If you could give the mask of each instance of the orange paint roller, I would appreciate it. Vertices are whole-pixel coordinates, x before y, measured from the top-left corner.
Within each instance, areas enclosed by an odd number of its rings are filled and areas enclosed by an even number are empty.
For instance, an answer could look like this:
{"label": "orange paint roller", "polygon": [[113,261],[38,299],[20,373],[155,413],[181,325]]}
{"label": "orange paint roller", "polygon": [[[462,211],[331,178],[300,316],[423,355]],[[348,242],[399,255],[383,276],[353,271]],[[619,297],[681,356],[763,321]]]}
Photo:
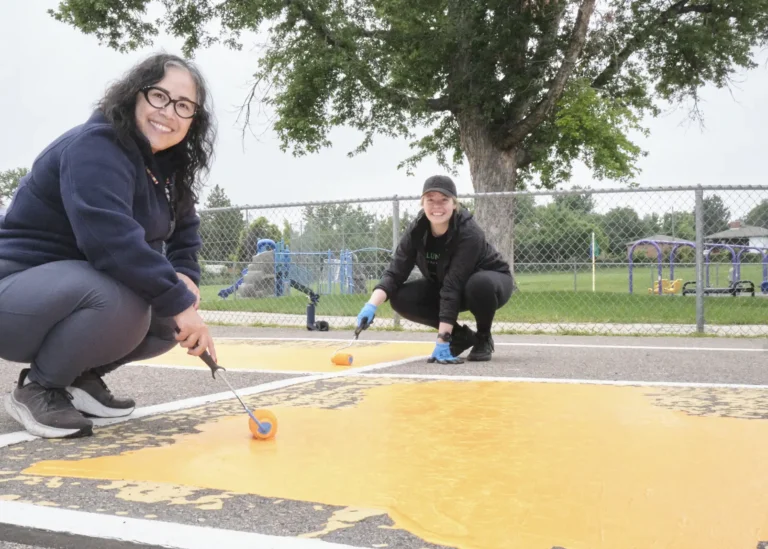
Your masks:
{"label": "orange paint roller", "polygon": [[349,353],[344,353],[336,352],[331,358],[332,363],[336,365],[343,366],[348,366],[352,365],[353,361],[353,356]]}
{"label": "orange paint roller", "polygon": [[331,357],[331,362],[336,365],[341,366],[351,366],[353,362],[353,355],[349,353],[342,353],[341,351],[353,345],[358,339],[361,332],[368,327],[368,323],[367,319],[363,319],[360,326],[357,327],[355,331],[355,337],[350,343],[336,350]]}

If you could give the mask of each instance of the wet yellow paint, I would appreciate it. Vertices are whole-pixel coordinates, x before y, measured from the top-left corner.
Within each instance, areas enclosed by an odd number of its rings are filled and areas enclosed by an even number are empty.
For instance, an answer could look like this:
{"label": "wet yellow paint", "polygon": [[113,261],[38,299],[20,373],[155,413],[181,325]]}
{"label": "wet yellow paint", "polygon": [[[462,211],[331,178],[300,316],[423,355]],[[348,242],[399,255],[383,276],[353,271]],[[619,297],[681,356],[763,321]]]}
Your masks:
{"label": "wet yellow paint", "polygon": [[760,540],[768,540],[768,474],[768,421],[696,416],[658,404],[643,388],[485,382],[426,382],[373,387],[356,407],[341,410],[272,407],[281,421],[278,438],[266,442],[251,440],[245,417],[229,417],[201,425],[202,434],[177,436],[173,445],[77,461],[42,461],[23,472],[27,474],[157,482],[307,501],[322,504],[387,511],[396,525],[430,542],[467,548],[551,549],[629,549],[642,548],[689,549],[755,548]]}
{"label": "wet yellow paint", "polygon": [[[334,372],[346,369],[331,363],[331,357],[336,350],[347,344],[343,342],[310,341],[286,342],[257,342],[239,343],[217,342],[216,349],[218,363],[226,369],[264,369],[290,371]],[[354,359],[352,367],[365,366],[374,364],[431,355],[435,343],[386,343],[358,342],[343,350],[353,355]],[[167,364],[206,368],[200,358],[187,354],[187,349],[176,347],[170,351],[155,358],[139,362],[141,364]]]}

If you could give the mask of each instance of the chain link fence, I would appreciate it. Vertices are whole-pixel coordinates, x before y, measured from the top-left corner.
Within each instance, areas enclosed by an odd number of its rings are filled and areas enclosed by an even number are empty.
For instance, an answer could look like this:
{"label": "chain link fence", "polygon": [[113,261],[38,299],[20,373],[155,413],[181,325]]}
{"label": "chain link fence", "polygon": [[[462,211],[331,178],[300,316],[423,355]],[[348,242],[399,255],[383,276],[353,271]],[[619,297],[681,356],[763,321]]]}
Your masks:
{"label": "chain link fence", "polygon": [[[768,332],[768,187],[724,186],[473,194],[460,197],[462,206],[472,211],[488,235],[499,243],[513,267],[517,289],[509,302],[497,312],[493,331],[511,333],[619,334],[763,336]],[[418,196],[327,202],[295,203],[200,210],[203,247],[200,256],[203,268],[201,309],[207,321],[219,324],[261,326],[305,326],[309,329],[352,329],[359,311],[387,266],[399,239],[421,207]],[[400,319],[386,303],[379,308],[374,327],[389,329],[430,329]],[[463,312],[459,321],[475,326],[471,314]]]}

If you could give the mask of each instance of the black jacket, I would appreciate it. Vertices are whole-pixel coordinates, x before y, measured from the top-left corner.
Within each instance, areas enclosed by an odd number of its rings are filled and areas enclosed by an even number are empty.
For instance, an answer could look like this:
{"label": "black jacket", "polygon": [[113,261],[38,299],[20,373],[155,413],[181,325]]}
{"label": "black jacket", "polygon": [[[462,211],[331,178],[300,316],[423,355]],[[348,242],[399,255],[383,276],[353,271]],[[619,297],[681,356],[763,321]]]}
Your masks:
{"label": "black jacket", "polygon": [[[470,276],[479,271],[493,271],[510,274],[510,266],[492,245],[486,241],[485,235],[469,211],[462,209],[454,213],[448,231],[444,251],[438,262],[436,272],[437,278],[436,283],[440,288],[440,301],[439,318],[441,322],[454,323],[458,317],[463,290]],[[376,287],[383,290],[389,299],[407,279],[416,265],[425,278],[430,279],[425,252],[426,241],[430,225],[425,213],[421,210],[401,239],[394,257]]]}

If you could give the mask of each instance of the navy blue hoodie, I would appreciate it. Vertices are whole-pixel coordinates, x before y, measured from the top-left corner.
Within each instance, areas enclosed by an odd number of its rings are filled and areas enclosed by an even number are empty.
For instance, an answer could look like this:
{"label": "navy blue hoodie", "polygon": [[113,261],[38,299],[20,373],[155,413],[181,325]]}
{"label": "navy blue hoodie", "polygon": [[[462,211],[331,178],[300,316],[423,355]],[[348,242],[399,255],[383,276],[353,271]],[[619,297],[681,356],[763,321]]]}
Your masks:
{"label": "navy blue hoodie", "polygon": [[[175,229],[168,239],[171,219],[164,181],[162,154],[152,155],[147,140],[140,135],[126,145],[119,143],[116,130],[98,110],[85,123],[66,132],[52,143],[36,158],[29,173],[22,178],[0,228],[0,258],[32,266],[60,260],[86,260],[94,267],[124,284],[146,300],[159,316],[174,316],[194,304],[195,297],[175,273],[183,273],[199,285],[200,273],[197,254],[202,244],[198,233],[199,221],[192,199],[177,205]],[[145,169],[150,168],[161,185],[156,185]]]}

